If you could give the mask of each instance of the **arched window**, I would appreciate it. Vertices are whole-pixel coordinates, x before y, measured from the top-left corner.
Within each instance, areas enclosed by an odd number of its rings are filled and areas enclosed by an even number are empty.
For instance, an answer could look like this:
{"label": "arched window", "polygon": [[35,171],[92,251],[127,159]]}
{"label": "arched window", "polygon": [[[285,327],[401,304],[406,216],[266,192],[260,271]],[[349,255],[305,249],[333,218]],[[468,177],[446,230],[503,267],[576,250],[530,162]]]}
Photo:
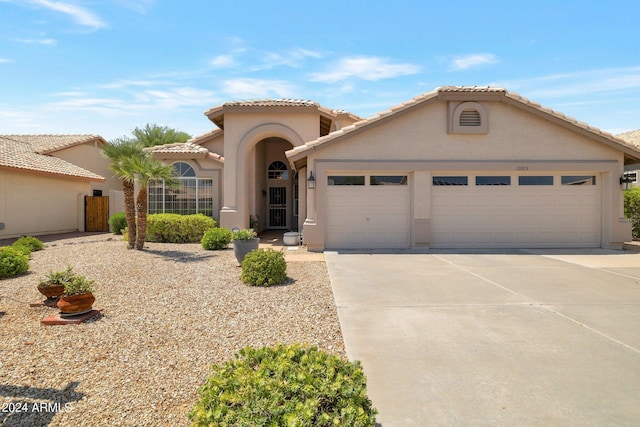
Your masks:
{"label": "arched window", "polygon": [[173,168],[175,169],[177,176],[182,177],[195,177],[196,175],[195,171],[192,166],[187,163],[183,162],[177,162],[173,164]]}
{"label": "arched window", "polygon": [[283,162],[278,160],[271,163],[268,167],[268,179],[275,179],[284,180],[288,179],[288,170],[287,165]]}

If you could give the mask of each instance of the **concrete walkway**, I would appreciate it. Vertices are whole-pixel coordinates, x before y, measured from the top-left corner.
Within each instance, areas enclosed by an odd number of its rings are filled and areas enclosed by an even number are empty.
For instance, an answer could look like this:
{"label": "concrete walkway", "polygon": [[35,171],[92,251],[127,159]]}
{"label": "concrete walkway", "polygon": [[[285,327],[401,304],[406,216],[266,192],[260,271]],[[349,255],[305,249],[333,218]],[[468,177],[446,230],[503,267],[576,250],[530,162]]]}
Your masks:
{"label": "concrete walkway", "polygon": [[348,355],[352,359],[361,360],[368,379],[368,392],[379,412],[378,421],[383,427],[411,426],[637,426],[640,421],[640,254],[601,250],[541,251],[490,253],[432,252],[426,253],[325,253]]}

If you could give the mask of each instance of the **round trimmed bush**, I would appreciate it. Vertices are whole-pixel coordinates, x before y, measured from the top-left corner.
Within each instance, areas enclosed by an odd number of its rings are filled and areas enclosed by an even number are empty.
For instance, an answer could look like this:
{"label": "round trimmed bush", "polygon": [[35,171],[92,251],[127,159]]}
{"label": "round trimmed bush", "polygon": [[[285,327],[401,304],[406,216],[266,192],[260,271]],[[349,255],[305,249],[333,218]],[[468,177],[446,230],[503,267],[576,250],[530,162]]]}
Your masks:
{"label": "round trimmed bush", "polygon": [[123,233],[123,231],[127,226],[126,216],[125,212],[119,212],[110,216],[108,221],[111,229],[113,233],[118,235]]}
{"label": "round trimmed bush", "polygon": [[240,351],[233,360],[220,365],[213,365],[211,374],[199,391],[199,399],[189,414],[193,426],[348,426],[375,426],[375,417],[377,413],[366,393],[366,379],[359,362],[350,362],[312,347],[297,344],[281,345],[256,349],[249,347]]}
{"label": "round trimmed bush", "polygon": [[10,247],[2,247],[0,250],[0,278],[7,278],[19,275],[25,273],[29,268],[28,255],[25,255],[18,249]]}
{"label": "round trimmed bush", "polygon": [[201,243],[204,249],[209,250],[218,250],[227,248],[232,238],[233,234],[231,230],[227,228],[213,228],[205,232],[202,238]]}
{"label": "round trimmed bush", "polygon": [[283,252],[270,249],[259,249],[249,252],[245,257],[241,264],[242,271],[241,278],[244,283],[257,286],[270,286],[284,283],[286,279],[286,263]]}
{"label": "round trimmed bush", "polygon": [[42,241],[35,237],[27,236],[22,236],[11,245],[15,247],[20,246],[28,247],[30,252],[40,251],[45,247]]}

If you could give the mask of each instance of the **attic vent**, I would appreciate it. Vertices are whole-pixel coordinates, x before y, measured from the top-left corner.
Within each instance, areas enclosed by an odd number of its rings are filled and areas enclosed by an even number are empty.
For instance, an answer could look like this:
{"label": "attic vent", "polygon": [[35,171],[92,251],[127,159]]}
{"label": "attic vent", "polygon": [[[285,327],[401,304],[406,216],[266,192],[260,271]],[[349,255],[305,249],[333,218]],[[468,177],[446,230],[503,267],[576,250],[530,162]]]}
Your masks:
{"label": "attic vent", "polygon": [[480,114],[477,110],[473,109],[467,109],[462,111],[459,118],[459,126],[470,126],[477,127],[481,126],[481,118]]}
{"label": "attic vent", "polygon": [[462,102],[460,103],[450,102],[448,107],[449,111],[448,124],[448,133],[453,134],[486,134],[489,132],[488,125],[488,112],[486,107],[482,103],[474,102]]}

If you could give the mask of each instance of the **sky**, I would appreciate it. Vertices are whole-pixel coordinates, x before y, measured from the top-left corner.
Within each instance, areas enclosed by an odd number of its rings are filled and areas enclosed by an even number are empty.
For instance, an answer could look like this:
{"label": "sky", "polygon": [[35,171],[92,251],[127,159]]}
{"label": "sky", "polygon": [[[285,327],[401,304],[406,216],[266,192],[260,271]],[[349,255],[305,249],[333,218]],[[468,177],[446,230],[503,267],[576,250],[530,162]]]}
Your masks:
{"label": "sky", "polygon": [[291,98],[313,100],[328,108],[344,109],[364,118],[444,85],[498,86],[614,134],[640,128],[640,2],[634,0],[477,1],[473,2],[344,0],[307,1],[121,0],[0,0],[0,134],[98,134],[109,140],[131,134],[132,129],[152,122],[197,136],[216,128],[202,113],[210,108],[232,100]]}

